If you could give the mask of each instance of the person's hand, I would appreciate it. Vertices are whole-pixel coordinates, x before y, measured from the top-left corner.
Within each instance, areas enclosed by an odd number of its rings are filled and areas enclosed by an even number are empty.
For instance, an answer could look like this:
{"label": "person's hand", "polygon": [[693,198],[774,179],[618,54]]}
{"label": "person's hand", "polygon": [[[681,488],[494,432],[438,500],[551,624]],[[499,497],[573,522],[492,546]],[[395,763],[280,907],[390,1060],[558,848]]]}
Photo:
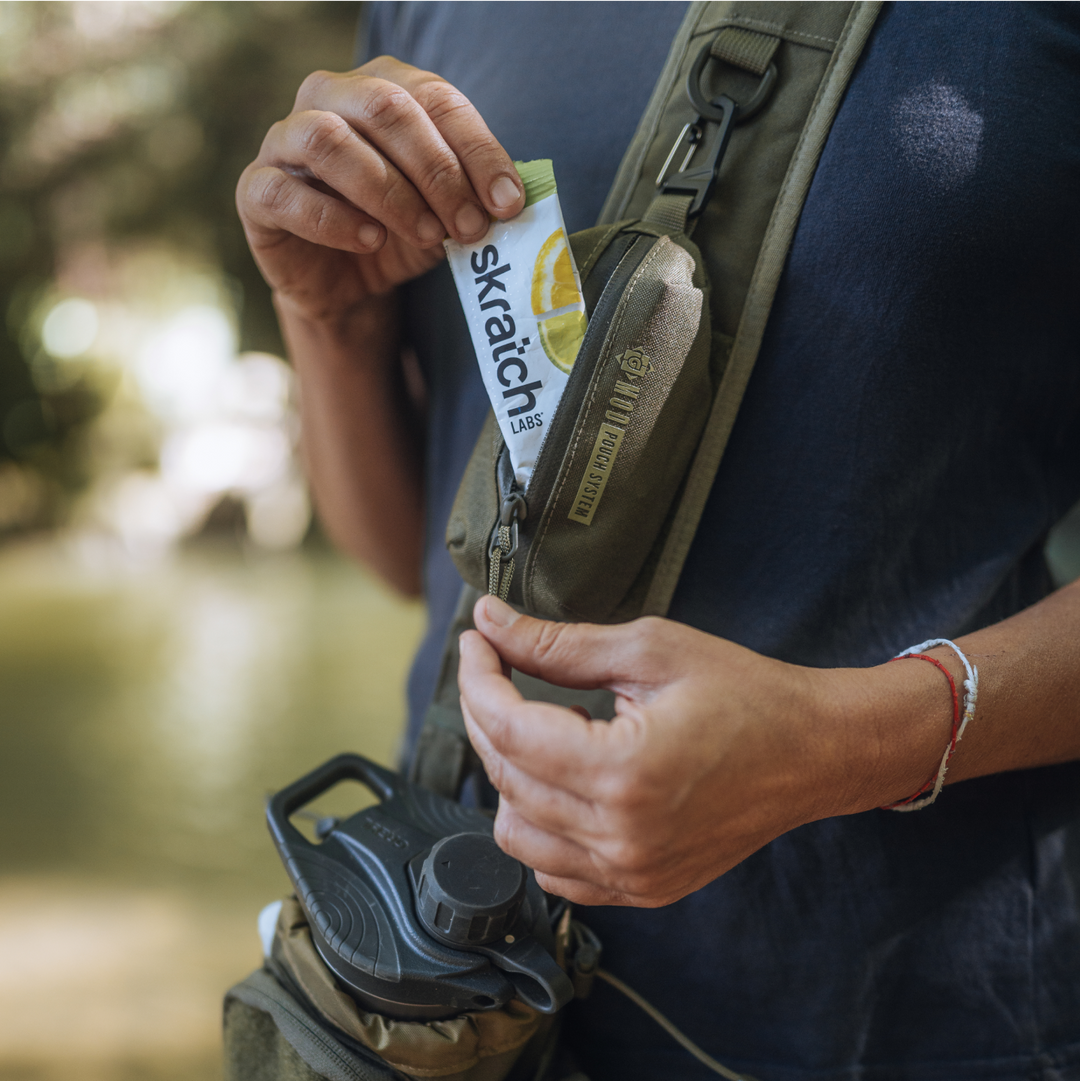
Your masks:
{"label": "person's hand", "polygon": [[[869,669],[819,670],[786,664],[672,621],[648,618],[617,626],[559,624],[523,616],[491,596],[476,602],[475,630],[462,635],[459,679],[468,734],[501,798],[494,833],[502,848],[536,870],[542,888],[581,904],[664,905],[698,889],[783,832],[821,817],[863,810],[909,795],[935,770],[952,717],[943,682],[931,666],[912,662]],[[616,692],[616,715],[612,721],[590,721],[585,713],[523,699],[510,682],[506,665],[571,689],[606,687]]]}
{"label": "person's hand", "polygon": [[505,220],[523,207],[524,191],[511,160],[463,94],[437,76],[384,55],[347,74],[316,72],[303,81],[292,113],[269,130],[257,158],[244,170],[237,188],[237,204],[251,250],[277,301],[305,318],[328,321],[345,316],[366,298],[377,297],[433,267],[443,255],[441,243],[447,234],[465,244],[479,240],[490,226],[489,214]]}

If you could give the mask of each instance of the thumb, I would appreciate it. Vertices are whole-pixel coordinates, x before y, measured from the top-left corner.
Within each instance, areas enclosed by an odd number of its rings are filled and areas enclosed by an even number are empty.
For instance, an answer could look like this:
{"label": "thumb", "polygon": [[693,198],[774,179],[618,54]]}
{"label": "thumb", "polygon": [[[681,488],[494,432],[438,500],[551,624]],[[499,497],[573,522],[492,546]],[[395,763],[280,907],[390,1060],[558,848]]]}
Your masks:
{"label": "thumb", "polygon": [[503,660],[524,673],[563,687],[590,689],[641,677],[639,636],[628,625],[608,626],[592,624],[570,624],[538,619],[519,613],[495,596],[486,596],[478,600],[474,608],[474,622],[477,629],[499,653]]}

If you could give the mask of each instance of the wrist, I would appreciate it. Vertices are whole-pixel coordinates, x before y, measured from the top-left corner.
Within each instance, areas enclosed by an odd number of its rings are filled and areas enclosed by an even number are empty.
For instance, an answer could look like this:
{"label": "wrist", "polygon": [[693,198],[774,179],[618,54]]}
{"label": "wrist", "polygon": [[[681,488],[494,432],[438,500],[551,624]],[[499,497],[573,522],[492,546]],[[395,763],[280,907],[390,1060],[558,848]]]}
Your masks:
{"label": "wrist", "polygon": [[[907,799],[935,775],[951,737],[953,716],[952,696],[947,677],[932,665],[911,657],[864,669],[836,669],[824,671],[819,699],[820,725],[833,733],[831,753],[836,814],[857,813]],[[934,657],[942,661],[957,681],[948,657]]]}
{"label": "wrist", "polygon": [[396,293],[366,297],[344,309],[314,311],[285,295],[274,293],[273,300],[287,348],[301,379],[310,371],[326,370],[377,373],[385,373],[399,359],[399,307]]}
{"label": "wrist", "polygon": [[396,311],[395,293],[377,296],[368,295],[347,304],[333,303],[328,300],[319,301],[307,296],[302,297],[280,290],[272,290],[272,301],[282,325],[299,329],[307,333],[329,338],[352,339],[359,330],[368,329],[370,325],[384,322],[388,311]]}

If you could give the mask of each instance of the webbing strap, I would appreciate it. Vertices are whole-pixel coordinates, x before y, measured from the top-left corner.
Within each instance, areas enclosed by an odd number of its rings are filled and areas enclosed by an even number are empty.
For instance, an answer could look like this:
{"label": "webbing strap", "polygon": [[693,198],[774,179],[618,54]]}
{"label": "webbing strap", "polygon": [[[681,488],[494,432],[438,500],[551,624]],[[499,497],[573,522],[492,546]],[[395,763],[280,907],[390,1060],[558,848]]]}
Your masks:
{"label": "webbing strap", "polygon": [[740,27],[726,27],[720,30],[713,42],[710,52],[711,56],[759,76],[765,73],[780,43],[781,38]]}
{"label": "webbing strap", "polygon": [[655,198],[641,220],[673,232],[686,232],[688,213],[693,202],[693,196],[671,195],[660,194]]}

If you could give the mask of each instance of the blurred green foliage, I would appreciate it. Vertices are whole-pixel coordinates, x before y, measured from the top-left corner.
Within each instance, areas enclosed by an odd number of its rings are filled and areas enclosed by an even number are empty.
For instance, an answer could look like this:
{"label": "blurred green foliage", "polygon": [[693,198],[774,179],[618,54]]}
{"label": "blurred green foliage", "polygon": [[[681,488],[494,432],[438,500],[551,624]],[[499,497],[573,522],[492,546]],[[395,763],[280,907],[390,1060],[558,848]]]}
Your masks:
{"label": "blurred green foliage", "polygon": [[[58,525],[73,494],[87,483],[87,427],[111,394],[109,379],[51,380],[39,333],[43,298],[64,295],[56,275],[73,251],[149,240],[221,271],[239,318],[240,348],[280,353],[281,347],[268,293],[248,253],[234,209],[234,184],[271,124],[288,113],[302,77],[315,68],[346,70],[350,65],[359,4],[319,2],[106,2],[83,0],[69,3],[0,2],[0,313],[0,483],[1,503],[8,502],[7,522],[0,513],[0,530]],[[10,511],[28,477],[46,493],[29,515]]]}

